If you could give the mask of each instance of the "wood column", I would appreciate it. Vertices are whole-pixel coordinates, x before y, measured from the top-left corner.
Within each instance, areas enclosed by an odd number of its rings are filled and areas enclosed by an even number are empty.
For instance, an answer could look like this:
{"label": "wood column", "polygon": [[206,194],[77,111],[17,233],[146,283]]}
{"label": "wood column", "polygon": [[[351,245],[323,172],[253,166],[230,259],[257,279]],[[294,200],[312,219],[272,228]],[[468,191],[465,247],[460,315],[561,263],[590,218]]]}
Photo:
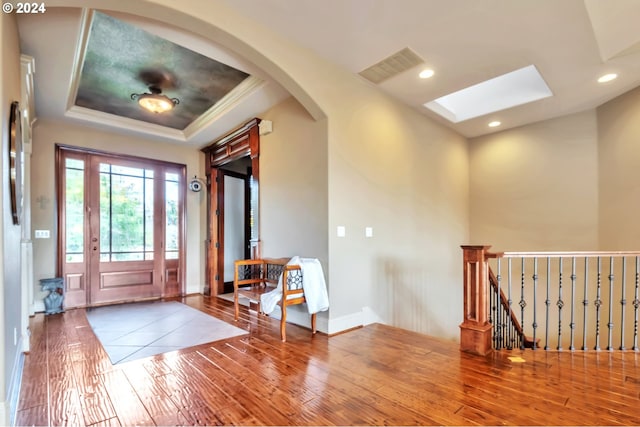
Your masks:
{"label": "wood column", "polygon": [[492,246],[461,246],[463,250],[464,292],[464,318],[460,328],[460,350],[483,356],[492,352],[492,345],[491,341],[492,327],[488,320],[487,306],[488,292],[488,262],[485,256],[487,251]]}

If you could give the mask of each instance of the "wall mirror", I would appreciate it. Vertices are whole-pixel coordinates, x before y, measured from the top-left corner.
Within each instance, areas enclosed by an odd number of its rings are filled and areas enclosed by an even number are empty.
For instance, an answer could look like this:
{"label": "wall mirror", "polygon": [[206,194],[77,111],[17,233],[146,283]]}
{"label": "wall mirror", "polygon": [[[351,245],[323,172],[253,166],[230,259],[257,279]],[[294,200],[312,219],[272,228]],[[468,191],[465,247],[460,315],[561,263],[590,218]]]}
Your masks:
{"label": "wall mirror", "polygon": [[21,127],[21,116],[18,102],[14,101],[11,105],[10,111],[9,130],[8,134],[9,168],[8,167],[11,205],[12,216],[14,225],[18,225],[20,221],[20,212],[22,204],[22,196],[21,191],[22,187],[21,178],[22,178],[21,163],[22,152],[21,147],[22,142]]}

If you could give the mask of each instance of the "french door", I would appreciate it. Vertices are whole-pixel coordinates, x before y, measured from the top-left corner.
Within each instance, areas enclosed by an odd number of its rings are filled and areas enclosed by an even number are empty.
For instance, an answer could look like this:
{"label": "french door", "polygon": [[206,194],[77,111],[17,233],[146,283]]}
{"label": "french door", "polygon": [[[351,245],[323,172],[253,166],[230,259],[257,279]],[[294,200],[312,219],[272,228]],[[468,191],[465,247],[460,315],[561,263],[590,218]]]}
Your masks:
{"label": "french door", "polygon": [[182,294],[184,251],[183,215],[185,166],[154,161],[58,147],[59,219],[59,252],[60,268],[65,281],[65,307],[88,306],[166,296],[174,296]]}

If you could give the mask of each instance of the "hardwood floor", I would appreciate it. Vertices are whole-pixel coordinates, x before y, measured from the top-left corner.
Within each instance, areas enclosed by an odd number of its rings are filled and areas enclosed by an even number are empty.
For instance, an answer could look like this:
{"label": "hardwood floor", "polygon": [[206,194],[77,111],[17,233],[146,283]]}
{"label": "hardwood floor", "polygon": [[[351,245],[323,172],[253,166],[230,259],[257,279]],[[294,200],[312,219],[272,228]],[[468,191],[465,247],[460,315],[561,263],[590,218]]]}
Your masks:
{"label": "hardwood floor", "polygon": [[[631,352],[561,353],[530,350],[498,353],[484,359],[459,352],[457,344],[382,325],[373,325],[331,337],[320,334],[312,337],[310,331],[289,324],[286,344],[279,341],[279,321],[256,315],[242,306],[239,325],[251,334],[113,366],[89,326],[83,309],[45,317],[40,314],[32,318],[32,350],[26,359],[16,425],[90,425],[94,426],[165,425],[383,425],[640,425],[640,354]],[[233,304],[216,298],[197,296],[184,298],[184,303],[233,324]],[[508,356],[522,356],[524,363],[512,362]]]}

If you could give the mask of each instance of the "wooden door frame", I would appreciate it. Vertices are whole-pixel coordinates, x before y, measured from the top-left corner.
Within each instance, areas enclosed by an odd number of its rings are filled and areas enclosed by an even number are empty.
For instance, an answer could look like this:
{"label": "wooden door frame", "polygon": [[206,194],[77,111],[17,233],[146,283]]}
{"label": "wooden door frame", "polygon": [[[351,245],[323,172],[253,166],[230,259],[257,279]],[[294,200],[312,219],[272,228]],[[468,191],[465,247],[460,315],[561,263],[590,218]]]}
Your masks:
{"label": "wooden door frame", "polygon": [[[85,185],[89,174],[91,157],[101,157],[134,162],[160,167],[164,172],[168,169],[178,173],[180,185],[182,189],[179,196],[179,246],[178,279],[180,283],[180,288],[179,292],[181,296],[185,295],[186,279],[186,201],[185,197],[186,177],[186,165],[182,164],[92,149],[61,144],[55,144],[55,156],[56,168],[55,172],[56,198],[58,202],[57,217],[58,234],[57,239],[57,261],[56,265],[57,277],[62,277],[64,270],[65,249],[64,245],[66,228],[65,219],[65,206],[63,200],[65,177],[65,164],[64,159],[68,157],[85,159]],[[87,217],[85,217],[85,261],[87,263],[91,252],[90,241],[91,232]],[[91,299],[88,278],[91,273],[87,271],[87,276],[85,280],[86,302],[85,306],[89,306]],[[166,275],[166,262],[163,248],[161,263],[161,274]],[[163,277],[161,287],[161,296],[165,297],[166,278]],[[88,206],[89,189],[85,187],[85,207]],[[163,224],[165,212],[163,208],[162,213]]]}
{"label": "wooden door frame", "polygon": [[[206,249],[206,281],[204,291],[204,295],[217,295],[224,292],[223,260],[224,248],[224,241],[220,239],[222,235],[223,219],[221,215],[220,186],[223,185],[219,167],[248,155],[251,159],[252,177],[259,201],[259,166],[260,144],[259,127],[260,119],[254,118],[240,127],[232,131],[200,150],[205,153],[205,167],[207,179],[208,194],[207,211],[207,238],[205,243]],[[259,236],[259,209],[256,209],[254,221],[256,233],[250,240],[251,248],[251,258],[260,258],[261,244]]]}

